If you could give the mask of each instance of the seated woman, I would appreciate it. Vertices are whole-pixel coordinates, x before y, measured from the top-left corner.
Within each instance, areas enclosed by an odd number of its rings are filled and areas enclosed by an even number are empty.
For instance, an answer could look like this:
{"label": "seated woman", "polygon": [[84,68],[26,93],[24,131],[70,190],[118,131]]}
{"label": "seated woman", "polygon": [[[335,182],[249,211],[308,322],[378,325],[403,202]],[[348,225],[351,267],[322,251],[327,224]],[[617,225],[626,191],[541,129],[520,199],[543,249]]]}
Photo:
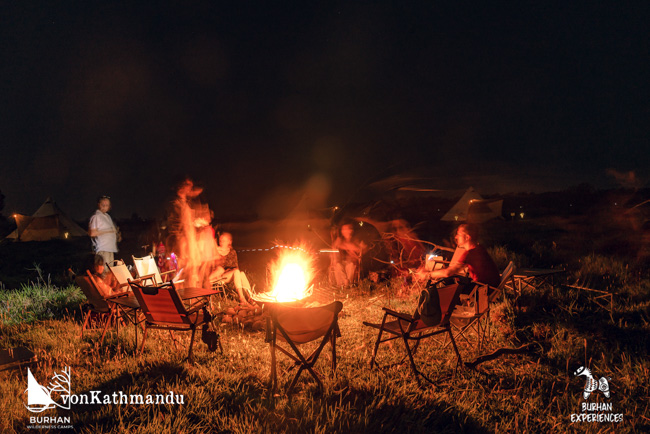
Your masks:
{"label": "seated woman", "polygon": [[244,272],[240,271],[238,267],[238,261],[236,252],[232,247],[232,234],[225,232],[219,236],[219,244],[216,249],[217,251],[217,265],[216,270],[211,274],[210,281],[222,279],[227,283],[233,283],[237,291],[241,304],[247,305],[250,304],[247,299],[246,295],[250,296],[251,290],[250,284]]}
{"label": "seated woman", "polygon": [[357,280],[357,276],[362,255],[365,245],[353,237],[354,233],[354,229],[352,223],[346,223],[341,226],[339,233],[332,246],[339,251],[338,257],[333,265],[336,282],[338,286],[346,286]]}
{"label": "seated woman", "polygon": [[92,276],[97,288],[103,297],[108,297],[114,293],[113,287],[114,287],[116,283],[112,273],[108,273],[104,274],[105,267],[104,258],[100,255],[91,254],[86,258],[85,263],[84,271],[89,271]]}

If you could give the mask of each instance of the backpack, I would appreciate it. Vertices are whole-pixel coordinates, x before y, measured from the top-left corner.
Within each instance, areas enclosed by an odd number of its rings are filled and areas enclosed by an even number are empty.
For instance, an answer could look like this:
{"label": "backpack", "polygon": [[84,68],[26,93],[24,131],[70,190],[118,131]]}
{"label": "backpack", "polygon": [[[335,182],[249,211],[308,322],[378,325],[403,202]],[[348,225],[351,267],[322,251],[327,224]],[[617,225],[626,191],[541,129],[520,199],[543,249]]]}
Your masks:
{"label": "backpack", "polygon": [[416,319],[420,319],[428,326],[434,326],[440,323],[442,319],[442,315],[438,290],[433,284],[428,284],[421,292],[419,297],[416,311],[414,317]]}

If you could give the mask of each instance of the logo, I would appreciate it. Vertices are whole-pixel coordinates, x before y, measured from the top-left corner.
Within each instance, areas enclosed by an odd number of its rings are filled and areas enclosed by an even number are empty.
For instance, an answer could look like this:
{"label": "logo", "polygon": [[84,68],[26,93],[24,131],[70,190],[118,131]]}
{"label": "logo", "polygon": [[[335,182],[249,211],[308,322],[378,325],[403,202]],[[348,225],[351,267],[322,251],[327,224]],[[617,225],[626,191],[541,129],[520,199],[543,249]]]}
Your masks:
{"label": "logo", "polygon": [[574,372],[575,376],[586,376],[586,382],[583,393],[583,397],[585,400],[588,399],[591,393],[597,390],[601,391],[606,398],[610,399],[610,390],[608,381],[612,379],[609,377],[602,377],[598,380],[592,376],[591,371],[587,368],[582,365],[579,369]]}
{"label": "logo", "polygon": [[184,395],[169,391],[164,394],[127,394],[121,391],[109,393],[103,393],[102,391],[92,390],[87,393],[75,394],[71,392],[71,369],[67,367],[60,373],[55,372],[48,387],[39,384],[28,367],[28,386],[24,393],[27,393],[27,402],[25,406],[29,411],[37,413],[57,407],[70,410],[72,405],[134,405],[163,404],[167,405],[171,404],[184,405]]}
{"label": "logo", "polygon": [[[55,372],[49,384],[50,388],[40,385],[37,381],[28,367],[28,386],[25,392],[28,395],[26,408],[31,412],[39,413],[52,408],[59,407],[68,410],[70,409],[71,382],[70,381],[70,368],[66,367],[60,374]],[[61,399],[63,405],[55,401],[52,397]]]}
{"label": "logo", "polygon": [[[581,413],[574,413],[570,415],[571,422],[621,422],[623,419],[623,413],[613,413],[613,404],[610,402],[599,403],[601,402],[581,402]],[[600,391],[605,398],[609,399],[611,395],[610,390],[609,381],[611,381],[611,377],[601,377],[598,379],[592,375],[591,371],[583,365],[574,372],[574,376],[582,376],[586,377],[586,382],[582,393],[582,397],[585,401],[589,399],[593,392]]]}

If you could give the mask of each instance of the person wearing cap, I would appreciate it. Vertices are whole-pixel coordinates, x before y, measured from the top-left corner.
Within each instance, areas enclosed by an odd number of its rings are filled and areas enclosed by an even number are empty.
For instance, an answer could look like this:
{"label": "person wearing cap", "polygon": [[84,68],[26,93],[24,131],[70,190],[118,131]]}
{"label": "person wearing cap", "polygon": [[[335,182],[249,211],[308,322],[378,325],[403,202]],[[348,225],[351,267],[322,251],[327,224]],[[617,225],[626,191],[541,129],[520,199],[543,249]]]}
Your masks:
{"label": "person wearing cap", "polygon": [[[117,246],[120,237],[118,228],[116,227],[108,213],[111,207],[110,197],[106,196],[101,196],[98,200],[97,205],[97,209],[94,215],[90,218],[88,234],[91,238],[93,245],[93,251],[104,259],[104,264],[110,264],[114,259],[114,254],[118,251]],[[106,268],[103,273],[106,273]]]}

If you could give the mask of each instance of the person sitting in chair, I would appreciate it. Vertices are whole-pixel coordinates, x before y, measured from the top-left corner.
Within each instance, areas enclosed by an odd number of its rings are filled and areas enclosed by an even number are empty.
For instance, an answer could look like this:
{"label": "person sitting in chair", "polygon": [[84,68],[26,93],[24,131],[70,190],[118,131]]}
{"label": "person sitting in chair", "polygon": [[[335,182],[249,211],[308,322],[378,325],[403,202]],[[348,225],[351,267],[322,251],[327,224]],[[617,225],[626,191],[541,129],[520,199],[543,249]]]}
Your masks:
{"label": "person sitting in chair", "polygon": [[103,297],[107,297],[113,294],[114,290],[113,288],[117,283],[111,273],[104,273],[105,269],[105,264],[103,256],[96,254],[91,254],[86,257],[84,267],[85,271],[89,271],[92,276],[97,288]]}
{"label": "person sitting in chair", "polygon": [[248,305],[249,303],[246,296],[251,294],[251,286],[244,272],[240,271],[238,267],[238,261],[236,252],[232,247],[232,234],[225,232],[219,236],[219,244],[216,249],[217,251],[217,267],[210,277],[212,281],[222,279],[227,283],[233,283],[237,291],[241,304]]}
{"label": "person sitting in chair", "polygon": [[484,283],[494,287],[498,287],[500,283],[500,274],[496,265],[484,247],[478,243],[478,228],[475,224],[464,223],[459,226],[456,231],[455,240],[458,247],[464,249],[458,261],[454,261],[446,268],[431,271],[419,270],[417,274],[418,278],[422,280],[427,279],[441,279],[463,274],[466,268],[472,281]]}

